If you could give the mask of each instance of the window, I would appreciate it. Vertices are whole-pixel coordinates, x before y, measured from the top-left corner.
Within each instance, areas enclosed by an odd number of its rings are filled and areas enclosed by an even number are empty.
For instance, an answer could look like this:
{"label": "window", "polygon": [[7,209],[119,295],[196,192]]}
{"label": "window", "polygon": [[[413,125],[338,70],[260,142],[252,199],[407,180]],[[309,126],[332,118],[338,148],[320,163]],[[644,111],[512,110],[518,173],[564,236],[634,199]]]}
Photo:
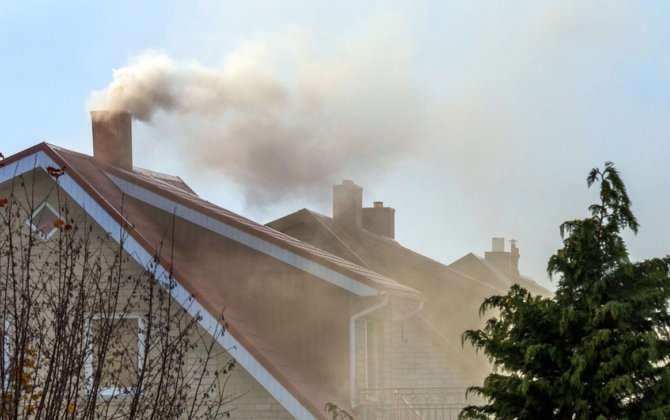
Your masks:
{"label": "window", "polygon": [[379,387],[379,337],[378,324],[372,320],[367,320],[365,326],[366,324],[366,380],[367,388],[375,388]]}
{"label": "window", "polygon": [[115,395],[126,394],[132,391],[137,382],[137,376],[142,364],[143,354],[143,319],[137,315],[123,314],[125,315],[99,316],[94,316],[90,323],[88,330],[91,355],[87,368],[89,377],[92,381],[94,373],[98,372],[99,360],[102,350],[106,348],[103,365],[100,371],[100,389],[102,395]]}
{"label": "window", "polygon": [[55,223],[60,217],[58,213],[51,205],[45,202],[37,208],[33,213],[31,219],[26,220],[26,224],[30,226],[33,231],[43,240],[47,240],[59,230],[55,225]]}

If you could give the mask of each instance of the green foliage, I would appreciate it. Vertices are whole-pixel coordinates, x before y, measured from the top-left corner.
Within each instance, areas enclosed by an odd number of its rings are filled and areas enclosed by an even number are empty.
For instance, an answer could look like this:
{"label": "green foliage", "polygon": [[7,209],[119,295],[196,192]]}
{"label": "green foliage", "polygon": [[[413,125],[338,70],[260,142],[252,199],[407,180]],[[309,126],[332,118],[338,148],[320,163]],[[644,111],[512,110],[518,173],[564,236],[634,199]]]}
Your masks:
{"label": "green foliage", "polygon": [[484,353],[494,363],[494,372],[486,378],[482,386],[472,387],[467,391],[486,397],[485,405],[466,407],[460,418],[475,419],[575,418],[580,419],[670,419],[670,316],[668,309],[670,294],[670,256],[631,263],[621,231],[627,228],[636,233],[638,228],[624,184],[613,164],[607,161],[604,170],[593,169],[587,179],[587,185],[600,184],[600,202],[589,206],[591,217],[564,222],[560,228],[564,246],[549,259],[548,272],[559,277],[555,298],[534,296],[515,284],[506,295],[489,297],[481,306],[481,313],[494,309],[497,316],[489,319],[481,330],[467,330],[462,337]]}

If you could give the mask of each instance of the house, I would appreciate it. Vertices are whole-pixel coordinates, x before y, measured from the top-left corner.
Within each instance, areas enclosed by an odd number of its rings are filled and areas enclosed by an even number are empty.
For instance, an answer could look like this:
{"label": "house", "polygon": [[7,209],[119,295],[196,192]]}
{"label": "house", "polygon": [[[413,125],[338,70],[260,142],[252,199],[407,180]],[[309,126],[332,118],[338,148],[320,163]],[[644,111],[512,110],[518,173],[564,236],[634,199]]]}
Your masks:
{"label": "house", "polygon": [[[513,240],[510,251],[504,251],[504,238],[493,238],[493,249],[482,258],[470,253],[449,265],[445,265],[402,246],[395,239],[395,210],[379,201],[374,202],[372,207],[362,207],[362,188],[349,179],[338,185],[333,186],[333,218],[304,209],[270,222],[268,226],[361,266],[379,273],[422,292],[426,299],[420,312],[400,324],[409,340],[420,340],[429,337],[452,368],[449,374],[430,366],[431,355],[425,352],[427,345],[415,350],[412,366],[417,369],[412,372],[405,371],[408,360],[395,360],[390,356],[386,356],[388,366],[380,384],[385,388],[401,394],[410,402],[434,398],[439,389],[457,389],[481,383],[490,370],[489,362],[467,344],[461,345],[461,334],[467,329],[483,327],[483,320],[477,311],[484,299],[495,294],[504,294],[515,282],[535,294],[550,296],[551,292],[525,276],[520,275],[518,270],[519,250]],[[396,351],[390,344],[382,353],[392,354]],[[364,401],[360,402],[375,407],[376,401]],[[410,336],[417,331],[423,332],[415,337]]]}
{"label": "house", "polygon": [[[238,366],[227,381],[226,392],[237,395],[231,418],[324,418],[324,404],[330,401],[351,412],[360,403],[362,391],[381,388],[384,367],[391,363],[381,351],[389,340],[396,340],[394,364],[406,357],[415,364],[413,353],[427,346],[438,348],[428,333],[404,327],[404,320],[416,318],[426,298],[421,292],[384,275],[228,211],[202,199],[178,177],[135,168],[132,163],[131,115],[124,113],[92,112],[94,155],[89,156],[42,142],[6,158],[0,164],[0,197],[8,197],[18,183],[30,189],[30,195],[37,205],[29,226],[44,243],[54,240],[61,209],[55,200],[57,195],[69,201],[69,211],[81,214],[90,219],[101,236],[107,235],[123,246],[123,253],[139,270],[156,263],[160,273],[171,273],[177,284],[168,290],[177,303],[193,298],[187,309],[227,356],[233,356]],[[461,378],[461,373],[435,352],[426,359],[425,368]],[[409,363],[403,372],[408,376],[407,386],[414,387],[423,376]],[[222,313],[225,313],[226,333],[218,336]],[[367,393],[363,398],[380,401],[387,396]],[[408,409],[408,404],[396,395],[394,401]]]}
{"label": "house", "polygon": [[[476,310],[483,298],[505,291],[508,281],[532,282],[504,271],[498,257],[481,259],[471,254],[448,267],[404,248],[393,239],[393,210],[378,203],[371,209],[362,209],[362,189],[349,181],[336,188],[334,219],[304,209],[264,226],[215,205],[199,197],[181,178],[133,167],[131,117],[128,113],[92,112],[93,157],[43,142],[6,158],[0,163],[0,198],[8,196],[18,182],[31,188],[30,194],[37,204],[31,229],[46,243],[55,240],[55,221],[61,216],[54,195],[67,198],[71,211],[90,219],[100,236],[107,235],[123,247],[124,256],[139,270],[156,263],[158,272],[173,276],[177,284],[168,290],[175,302],[189,302],[187,310],[218,347],[223,358],[233,357],[237,364],[226,385],[226,392],[236,396],[230,418],[325,418],[324,405],[330,401],[362,418],[423,418],[427,408],[447,418],[455,418],[464,404],[464,387],[477,383],[488,373],[489,365],[459,343],[463,329],[482,325]],[[226,334],[216,334],[222,325],[221,313],[225,314]],[[63,168],[55,180],[52,168]]]}

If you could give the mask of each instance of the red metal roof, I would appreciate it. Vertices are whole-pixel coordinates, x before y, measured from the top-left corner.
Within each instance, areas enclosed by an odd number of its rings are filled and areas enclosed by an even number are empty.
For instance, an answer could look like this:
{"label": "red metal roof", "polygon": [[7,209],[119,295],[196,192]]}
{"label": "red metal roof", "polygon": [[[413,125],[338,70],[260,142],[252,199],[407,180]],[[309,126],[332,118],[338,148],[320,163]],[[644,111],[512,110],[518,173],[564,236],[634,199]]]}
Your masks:
{"label": "red metal roof", "polygon": [[[414,296],[419,297],[420,292],[403,284],[308,244],[218,206],[197,196],[180,178],[142,169],[137,169],[132,172],[109,166],[96,161],[90,156],[44,143],[45,148],[57,154],[70,169],[68,173],[72,175],[72,171],[80,172],[84,169],[88,176],[82,178],[96,193],[111,193],[109,185],[103,191],[99,191],[101,184],[107,184],[102,179],[98,179],[94,184],[89,183],[91,171],[111,173],[202,213],[284,248],[350,277],[378,290],[410,297]],[[106,194],[100,194],[103,199]]]}

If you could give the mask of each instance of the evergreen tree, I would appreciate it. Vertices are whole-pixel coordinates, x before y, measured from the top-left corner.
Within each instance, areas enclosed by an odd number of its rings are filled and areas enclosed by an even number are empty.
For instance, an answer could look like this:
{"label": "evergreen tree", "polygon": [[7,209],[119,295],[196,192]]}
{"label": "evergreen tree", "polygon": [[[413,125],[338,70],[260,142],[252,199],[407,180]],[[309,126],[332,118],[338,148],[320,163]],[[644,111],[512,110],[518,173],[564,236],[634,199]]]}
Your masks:
{"label": "evergreen tree", "polygon": [[607,162],[603,170],[593,169],[587,179],[588,186],[600,184],[600,202],[589,206],[591,217],[564,222],[560,228],[563,245],[549,260],[548,273],[559,278],[555,298],[534,296],[516,284],[507,294],[486,299],[480,309],[481,314],[494,309],[496,316],[488,319],[483,329],[465,331],[463,338],[485,353],[494,364],[494,372],[487,377],[482,386],[471,387],[468,392],[486,397],[487,404],[467,407],[461,414],[461,418],[533,419],[537,418],[580,419],[670,419],[670,315],[668,309],[670,294],[670,257],[631,262],[621,233],[625,228],[637,233],[638,228],[624,184],[612,163]]}

